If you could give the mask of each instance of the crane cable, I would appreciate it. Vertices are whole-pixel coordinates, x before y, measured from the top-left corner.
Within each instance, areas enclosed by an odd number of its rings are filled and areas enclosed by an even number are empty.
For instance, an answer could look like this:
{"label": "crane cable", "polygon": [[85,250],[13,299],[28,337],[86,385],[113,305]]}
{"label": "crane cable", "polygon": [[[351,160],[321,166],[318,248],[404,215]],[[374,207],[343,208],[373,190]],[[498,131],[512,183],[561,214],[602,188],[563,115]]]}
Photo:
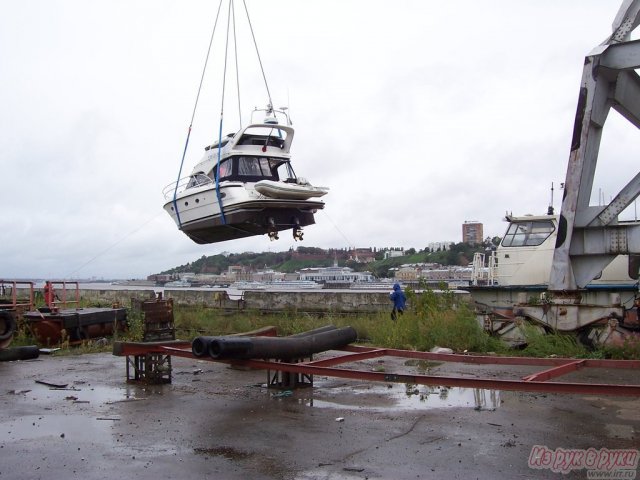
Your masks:
{"label": "crane cable", "polygon": [[[218,137],[218,148],[217,150],[218,156],[216,172],[216,181],[215,186],[217,199],[221,217],[222,225],[226,225],[226,220],[219,187],[222,139],[222,134],[224,111],[224,106],[226,83],[226,76],[228,55],[229,43],[230,22],[232,17],[233,0],[229,0],[229,7],[227,21],[226,39],[224,61],[223,75],[220,118]],[[234,33],[235,31],[235,16],[234,18]]]}
{"label": "crane cable", "polygon": [[249,15],[245,0],[243,0],[243,4],[246,12],[247,20],[251,33],[259,63],[266,89],[269,103],[270,106],[273,107],[273,104],[268,84],[263,66],[259,52],[257,43],[254,32]]}
{"label": "crane cable", "polygon": [[239,73],[238,52],[237,39],[236,35],[235,10],[235,3],[232,3],[233,13],[233,28],[234,50],[235,61],[236,73],[236,84],[238,107],[238,115],[240,128],[242,128],[242,120],[241,103],[240,90]]}
{"label": "crane cable", "polygon": [[[242,122],[240,98],[239,73],[237,50],[237,45],[234,0],[229,0],[224,61],[222,91],[220,120],[219,124],[218,139],[218,157],[216,171],[216,194],[220,211],[222,226],[227,224],[219,186],[221,157],[222,141],[222,133],[224,114],[224,105],[226,86],[226,78],[229,48],[229,37],[231,25],[233,26],[233,35],[236,73],[236,80],[240,126],[242,127]],[[263,66],[245,0],[243,0],[243,4],[258,59],[268,98],[270,108],[273,108],[271,96]]]}
{"label": "crane cable", "polygon": [[[224,114],[224,105],[226,82],[226,76],[229,46],[229,36],[231,24],[233,28],[233,34],[236,74],[236,82],[238,101],[238,106],[240,126],[242,126],[238,55],[236,32],[234,0],[229,0],[224,63],[220,118],[218,136],[218,159],[216,167],[216,178],[215,187],[222,223],[226,226],[226,220],[222,203],[219,184],[222,141],[222,133]],[[177,180],[175,185],[172,202],[177,217],[179,229],[183,228],[177,203],[177,194],[193,124],[202,87],[219,18],[222,4],[222,0],[220,0],[215,19],[200,81],[182,156]],[[273,104],[269,87],[248,10],[245,0],[242,0],[252,38],[256,52],[269,102],[269,109],[273,109]]]}
{"label": "crane cable", "polygon": [[173,204],[176,214],[179,228],[181,229],[182,225],[176,199],[183,166],[188,146],[194,120],[200,95],[203,83],[214,37],[222,4],[222,0],[220,0],[213,27],[201,77],[195,101],[191,119],[183,152],[178,175],[173,196]]}

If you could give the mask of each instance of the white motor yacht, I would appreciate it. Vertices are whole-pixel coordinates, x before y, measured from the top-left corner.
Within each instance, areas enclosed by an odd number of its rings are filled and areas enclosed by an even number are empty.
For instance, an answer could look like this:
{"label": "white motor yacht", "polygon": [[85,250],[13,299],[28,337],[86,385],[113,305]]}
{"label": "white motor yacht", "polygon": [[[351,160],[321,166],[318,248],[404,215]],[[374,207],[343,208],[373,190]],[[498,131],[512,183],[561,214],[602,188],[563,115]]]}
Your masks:
{"label": "white motor yacht", "polygon": [[193,169],[189,176],[167,186],[163,191],[166,201],[164,207],[182,231],[198,244],[213,243],[255,235],[267,234],[273,239],[277,239],[279,231],[293,229],[294,239],[302,239],[302,227],[315,223],[314,214],[325,205],[319,198],[328,192],[328,188],[313,186],[303,178],[296,176],[291,165],[290,149],[294,135],[294,130],[287,118],[287,125],[280,125],[274,111],[270,106],[266,108],[267,117],[263,123],[254,123],[205,148],[204,157]]}

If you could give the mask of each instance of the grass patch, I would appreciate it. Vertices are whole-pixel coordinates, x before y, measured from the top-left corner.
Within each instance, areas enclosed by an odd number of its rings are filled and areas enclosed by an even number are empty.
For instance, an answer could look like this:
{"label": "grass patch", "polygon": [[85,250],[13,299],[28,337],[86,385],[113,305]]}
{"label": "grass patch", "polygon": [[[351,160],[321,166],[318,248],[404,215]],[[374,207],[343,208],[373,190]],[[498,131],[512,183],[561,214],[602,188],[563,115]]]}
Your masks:
{"label": "grass patch", "polygon": [[580,343],[574,335],[554,332],[550,333],[543,333],[533,326],[524,325],[524,329],[527,345],[520,353],[525,356],[542,357],[547,357],[551,356],[564,357],[581,358],[590,357],[594,355],[587,347]]}
{"label": "grass patch", "polygon": [[381,347],[423,351],[427,351],[436,346],[451,348],[455,351],[472,351],[476,352],[499,351],[506,351],[506,346],[497,339],[493,338],[483,331],[477,322],[473,313],[465,306],[461,306],[455,309],[441,310],[435,310],[431,312],[407,312],[398,318],[396,322],[391,321],[388,314],[380,315],[376,322],[368,322],[364,329],[358,327],[357,322],[353,326],[358,330],[360,338],[365,338],[370,342]]}

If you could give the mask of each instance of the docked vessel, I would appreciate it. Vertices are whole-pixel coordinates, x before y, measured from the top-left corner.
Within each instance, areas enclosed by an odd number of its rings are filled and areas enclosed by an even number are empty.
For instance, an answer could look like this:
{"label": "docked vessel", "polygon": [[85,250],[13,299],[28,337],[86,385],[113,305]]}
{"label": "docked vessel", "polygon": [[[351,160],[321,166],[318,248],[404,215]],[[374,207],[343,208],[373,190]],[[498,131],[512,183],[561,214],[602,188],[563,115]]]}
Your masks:
{"label": "docked vessel", "polygon": [[[472,285],[477,286],[494,286],[516,288],[525,288],[529,290],[546,290],[548,287],[555,246],[558,233],[558,215],[535,215],[516,216],[508,215],[506,219],[509,224],[500,244],[486,261],[475,261],[472,276]],[[637,256],[619,255],[592,281],[584,288],[587,290],[600,289],[608,287],[633,290],[637,287],[640,260]]]}
{"label": "docked vessel", "polygon": [[311,289],[322,289],[323,285],[319,283],[313,281],[303,280],[277,280],[266,283],[266,288],[270,290],[295,290],[302,289],[306,290]]}
{"label": "docked vessel", "polygon": [[164,284],[164,287],[169,288],[186,288],[191,287],[191,283],[187,281],[183,280],[177,280],[169,282],[168,282]]}
{"label": "docked vessel", "polygon": [[[285,112],[268,107],[264,110],[266,117],[262,123],[254,123],[206,147],[204,156],[194,168],[189,176],[167,186],[163,191],[166,201],[164,208],[182,231],[198,244],[213,243],[255,235],[267,234],[273,239],[277,239],[279,231],[292,229],[294,239],[302,239],[302,227],[315,223],[314,214],[325,206],[319,198],[328,192],[328,188],[313,186],[303,178],[296,176],[292,167],[290,150],[294,135],[294,131]],[[280,124],[276,114],[283,116],[286,124]]]}
{"label": "docked vessel", "polygon": [[[527,343],[521,325],[525,319],[540,329],[555,331],[577,332],[581,340],[589,344],[598,344],[631,331],[639,330],[636,302],[638,287],[640,260],[639,255],[619,255],[601,271],[599,275],[581,289],[579,299],[562,303],[558,317],[549,316],[554,302],[560,302],[561,294],[548,291],[556,242],[559,232],[558,215],[545,215],[507,216],[508,226],[501,242],[487,259],[484,254],[475,254],[473,266],[472,285],[463,289],[470,291],[478,319],[487,330],[498,335],[509,344],[516,345]],[[581,308],[573,310],[569,307],[577,306]],[[638,222],[619,222],[634,224]]]}
{"label": "docked vessel", "polygon": [[262,290],[266,289],[266,285],[262,282],[254,281],[236,281],[229,286],[229,290],[236,290],[240,291],[251,290]]}

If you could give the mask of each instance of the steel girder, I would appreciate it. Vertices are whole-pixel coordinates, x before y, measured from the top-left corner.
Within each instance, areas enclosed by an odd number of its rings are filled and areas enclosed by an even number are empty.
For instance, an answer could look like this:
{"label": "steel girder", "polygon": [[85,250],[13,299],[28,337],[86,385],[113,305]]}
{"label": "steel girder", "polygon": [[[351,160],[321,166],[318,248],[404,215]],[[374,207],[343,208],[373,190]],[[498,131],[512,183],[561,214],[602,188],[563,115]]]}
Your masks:
{"label": "steel girder", "polygon": [[617,216],[640,195],[640,173],[636,174],[608,205],[599,207],[589,206],[592,190],[602,132],[609,111],[612,107],[636,127],[640,129],[640,76],[633,70],[640,67],[640,41],[629,41],[631,31],[640,23],[640,0],[625,0],[614,21],[612,35],[586,57],[583,72],[565,184],[557,238],[549,284],[550,291],[573,291],[584,287],[598,275],[618,254],[640,254],[640,223],[620,223]]}

